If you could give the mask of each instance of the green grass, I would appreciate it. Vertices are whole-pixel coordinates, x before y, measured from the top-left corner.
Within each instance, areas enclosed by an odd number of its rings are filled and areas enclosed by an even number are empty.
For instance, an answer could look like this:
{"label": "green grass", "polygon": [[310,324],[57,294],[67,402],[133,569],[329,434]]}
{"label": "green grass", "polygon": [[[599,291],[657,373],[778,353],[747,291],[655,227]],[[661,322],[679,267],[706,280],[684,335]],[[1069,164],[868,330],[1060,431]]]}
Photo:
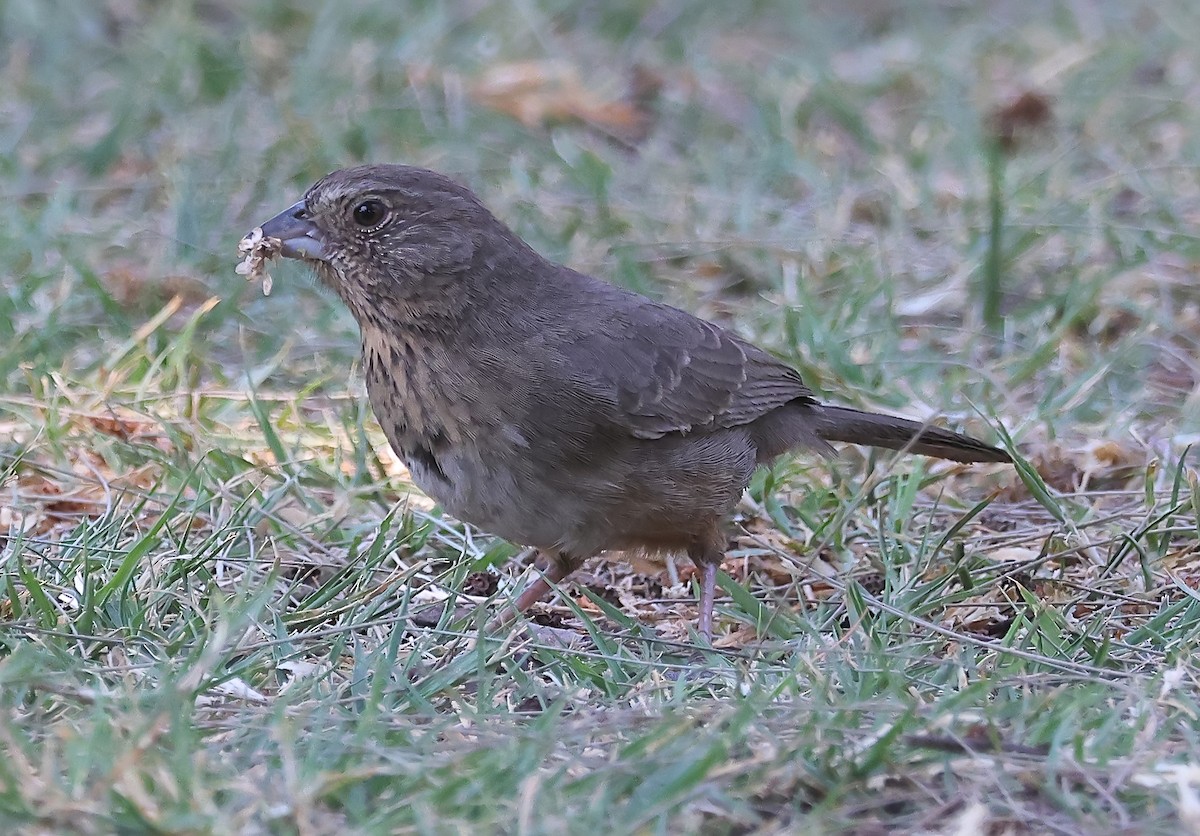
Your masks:
{"label": "green grass", "polygon": [[[1008,4],[984,12],[967,5],[621,3],[449,4],[12,0],[0,5],[0,803],[5,832],[840,832],[1184,832],[1199,751],[1196,648],[1200,631],[1200,490],[1191,447],[1200,431],[1200,319],[1195,38],[1200,16],[1190,3]],[[795,364],[819,393],[843,403],[949,420],[980,435],[1002,426],[1023,458],[1019,467],[958,468],[882,454],[788,459],[756,479],[735,523],[713,650],[692,643],[694,587],[687,572],[592,565],[537,617],[555,628],[481,639],[478,619],[515,593],[523,567],[515,549],[444,517],[408,485],[369,413],[351,317],[294,265],[278,265],[271,298],[233,274],[236,240],[330,169],[363,160],[421,163],[457,175],[541,252],[729,325]],[[578,86],[544,118],[522,123],[480,90],[519,61]],[[1028,89],[1049,96],[1054,116],[996,166],[988,115]],[[657,87],[623,127],[594,102],[629,103],[637,66]]]}

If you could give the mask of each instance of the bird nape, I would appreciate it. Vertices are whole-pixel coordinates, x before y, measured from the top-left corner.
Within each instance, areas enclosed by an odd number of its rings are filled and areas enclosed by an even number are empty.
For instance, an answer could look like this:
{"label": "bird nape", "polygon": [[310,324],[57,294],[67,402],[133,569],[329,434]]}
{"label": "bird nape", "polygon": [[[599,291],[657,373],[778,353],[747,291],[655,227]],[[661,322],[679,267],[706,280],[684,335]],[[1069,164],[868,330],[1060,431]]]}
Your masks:
{"label": "bird nape", "polygon": [[245,253],[301,259],[346,304],[360,326],[366,383],[372,408],[395,452],[406,462],[415,484],[458,519],[541,553],[543,571],[495,621],[504,623],[539,600],[593,555],[623,551],[687,554],[700,568],[699,634],[711,642],[716,574],[727,544],[720,524],[738,502],[755,469],[796,448],[827,452],[835,441],[924,454],[964,462],[1010,462],[1007,452],[970,437],[913,420],[821,404],[794,369],[714,323],[544,259],[494,216],[470,190],[433,171],[401,165],[367,165],[333,172],[313,185],[302,199],[266,223]]}

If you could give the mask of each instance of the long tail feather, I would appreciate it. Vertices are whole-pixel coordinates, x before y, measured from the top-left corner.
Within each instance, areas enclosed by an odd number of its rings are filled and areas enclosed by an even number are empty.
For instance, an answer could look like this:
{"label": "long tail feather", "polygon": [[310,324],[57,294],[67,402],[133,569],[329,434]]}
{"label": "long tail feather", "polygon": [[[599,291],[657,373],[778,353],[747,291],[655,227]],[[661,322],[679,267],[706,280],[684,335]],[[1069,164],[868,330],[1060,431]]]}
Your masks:
{"label": "long tail feather", "polygon": [[822,439],[917,453],[962,462],[1008,462],[1012,459],[1005,451],[967,436],[907,419],[835,406],[823,406],[817,432]]}

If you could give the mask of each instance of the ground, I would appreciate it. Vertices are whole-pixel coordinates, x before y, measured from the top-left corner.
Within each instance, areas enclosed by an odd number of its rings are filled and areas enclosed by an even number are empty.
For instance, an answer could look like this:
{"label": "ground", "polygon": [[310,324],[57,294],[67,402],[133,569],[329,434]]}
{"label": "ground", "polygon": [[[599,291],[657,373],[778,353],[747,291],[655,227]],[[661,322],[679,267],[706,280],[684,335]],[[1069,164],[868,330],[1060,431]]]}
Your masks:
{"label": "ground", "polygon": [[[1000,4],[614,2],[461,3],[12,0],[0,7],[0,312],[0,820],[16,832],[479,832],[1200,833],[1200,749],[1195,648],[1200,617],[1199,493],[1192,445],[1200,436],[1200,239],[1199,11],[1192,2]],[[275,264],[272,295],[235,274],[237,240],[332,168],[363,161],[419,163],[457,176],[543,254],[722,322],[795,365],[825,399],[944,422],[1011,448],[1018,465],[963,466],[847,449],[837,460],[791,456],[755,480],[731,525],[715,648],[701,650],[691,632],[696,591],[690,566],[597,561],[514,633],[483,639],[479,625],[518,589],[528,556],[446,517],[410,487],[366,405],[352,319],[300,266]]]}

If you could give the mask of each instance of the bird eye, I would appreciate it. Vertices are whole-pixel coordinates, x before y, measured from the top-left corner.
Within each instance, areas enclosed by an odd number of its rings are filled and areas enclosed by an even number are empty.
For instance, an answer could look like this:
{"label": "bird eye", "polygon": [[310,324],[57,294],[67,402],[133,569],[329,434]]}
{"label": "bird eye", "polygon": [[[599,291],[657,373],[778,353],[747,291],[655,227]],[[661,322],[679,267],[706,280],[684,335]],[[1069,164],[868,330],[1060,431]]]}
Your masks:
{"label": "bird eye", "polygon": [[355,206],[353,210],[353,218],[355,223],[362,227],[372,227],[381,223],[386,215],[386,208],[381,201],[374,199],[367,199]]}

